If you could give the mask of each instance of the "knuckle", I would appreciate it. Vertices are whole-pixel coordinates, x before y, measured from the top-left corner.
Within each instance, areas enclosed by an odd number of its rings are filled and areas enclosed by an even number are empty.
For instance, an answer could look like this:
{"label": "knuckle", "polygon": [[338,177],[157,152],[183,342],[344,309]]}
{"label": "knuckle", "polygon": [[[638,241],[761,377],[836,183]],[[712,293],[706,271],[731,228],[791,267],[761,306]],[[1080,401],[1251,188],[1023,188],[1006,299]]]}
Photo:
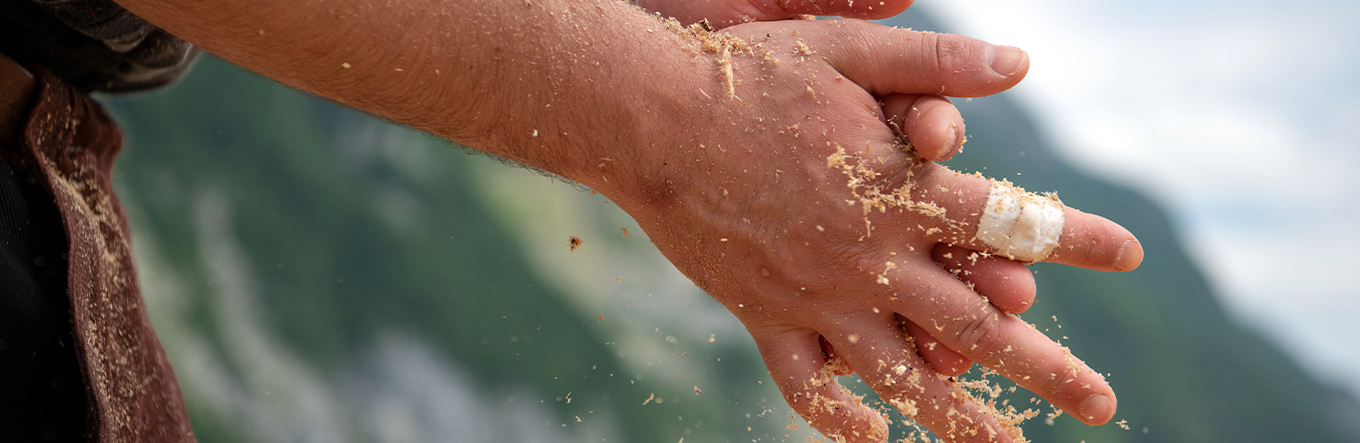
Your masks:
{"label": "knuckle", "polygon": [[878,41],[884,27],[868,21],[857,19],[837,19],[833,20],[819,21],[824,27],[827,39],[822,41],[823,51],[847,51],[847,55],[855,56],[856,63],[866,63],[873,62],[874,57],[864,57],[855,55],[864,55],[881,46]]}
{"label": "knuckle", "polygon": [[936,77],[942,72],[943,65],[941,61],[945,49],[943,39],[950,34],[927,33],[922,36],[922,49],[927,52],[924,54],[931,63],[927,67],[924,63],[922,67],[932,69],[931,74]]}
{"label": "knuckle", "polygon": [[879,259],[880,252],[876,248],[869,246],[864,242],[838,242],[830,247],[831,256],[835,261],[836,267],[857,274],[869,273],[874,270],[875,263],[881,264],[883,260]]}
{"label": "knuckle", "polygon": [[1003,329],[1000,320],[1000,315],[994,312],[981,312],[963,322],[955,334],[958,345],[957,352],[966,355],[992,355],[999,350],[999,344],[1002,343]]}
{"label": "knuckle", "polygon": [[1074,385],[1076,373],[1069,368],[1055,368],[1043,374],[1037,386],[1035,393],[1045,398],[1057,398],[1061,393]]}
{"label": "knuckle", "polygon": [[1077,263],[1099,266],[1105,265],[1114,261],[1118,247],[1113,240],[1118,237],[1114,230],[1102,224],[1097,224],[1093,226],[1088,226],[1083,229],[1071,230],[1065,230],[1064,235],[1059,238],[1059,247],[1056,251],[1062,254],[1064,259]]}
{"label": "knuckle", "polygon": [[942,70],[956,67],[969,58],[970,50],[968,39],[958,35],[950,34],[937,34],[935,41],[935,53],[937,62]]}
{"label": "knuckle", "polygon": [[986,70],[984,58],[985,49],[981,45],[979,40],[952,34],[936,34],[934,49],[936,75],[942,82],[941,87],[943,88],[946,79],[957,77],[957,74]]}

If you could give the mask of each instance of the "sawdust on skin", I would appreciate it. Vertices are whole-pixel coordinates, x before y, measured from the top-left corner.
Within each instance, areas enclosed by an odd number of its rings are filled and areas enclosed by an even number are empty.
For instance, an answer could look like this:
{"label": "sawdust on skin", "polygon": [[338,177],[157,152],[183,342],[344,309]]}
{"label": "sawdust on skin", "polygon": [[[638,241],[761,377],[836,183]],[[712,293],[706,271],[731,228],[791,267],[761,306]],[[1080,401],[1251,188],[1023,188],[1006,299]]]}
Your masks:
{"label": "sawdust on skin", "polygon": [[[827,158],[827,167],[842,171],[848,179],[847,185],[855,199],[848,202],[862,206],[867,238],[871,233],[871,223],[868,217],[875,209],[884,214],[890,209],[914,213],[938,220],[957,233],[962,233],[965,223],[948,218],[947,210],[932,202],[913,200],[910,194],[917,186],[910,168],[902,184],[892,187],[880,179],[881,174],[868,167],[868,162],[856,154],[849,153],[837,143],[836,151]],[[958,404],[969,402],[979,406],[982,413],[991,417],[1014,442],[1027,443],[1020,424],[1039,415],[1040,411],[1030,408],[1020,411],[1007,400],[998,400],[1005,390],[987,379],[997,373],[985,368],[980,378],[973,380],[948,378],[948,383],[954,390],[951,394]],[[990,440],[998,439],[993,428],[975,420],[951,406],[946,415],[949,419],[948,428],[941,431],[947,438],[953,439],[987,433]],[[914,428],[903,441],[930,443],[929,433],[913,419],[920,413],[920,406],[910,398],[885,398],[887,403],[905,418],[904,423]],[[922,371],[916,370],[904,361],[893,364],[880,361],[880,365],[891,369],[883,383],[888,386],[897,385],[899,389],[913,389],[924,392]],[[834,374],[834,361],[828,363],[819,379],[813,380],[814,385],[829,383]],[[1068,367],[1070,372],[1079,367],[1079,363],[1069,352]],[[928,235],[939,233],[942,229],[920,227]],[[898,266],[892,262],[885,262],[884,274]],[[878,283],[888,284],[885,275],[879,275]],[[1055,195],[1049,194],[1039,198],[1057,199]],[[914,341],[908,338],[908,343],[915,352]],[[975,253],[970,259],[976,261],[979,255]],[[910,147],[903,145],[903,150],[908,151]],[[1004,185],[1015,186],[1003,180]],[[1016,391],[1014,385],[1007,390]]]}
{"label": "sawdust on skin", "polygon": [[[663,26],[668,30],[680,36],[682,41],[696,57],[702,54],[715,55],[720,78],[726,87],[726,94],[728,98],[736,98],[736,81],[732,59],[734,53],[745,52],[755,56],[754,47],[742,39],[723,32],[714,31],[707,21],[702,21],[685,27],[677,20],[673,18],[662,19]],[[763,54],[767,59],[773,59],[770,51],[764,49]]]}
{"label": "sawdust on skin", "polygon": [[[837,143],[834,152],[827,159],[829,167],[842,171],[848,178],[847,185],[858,204],[862,207],[867,237],[871,234],[872,226],[868,216],[875,210],[884,214],[890,209],[914,213],[937,220],[949,230],[962,234],[966,223],[949,219],[946,209],[932,202],[914,200],[911,196],[917,185],[910,172],[900,185],[893,186],[882,179],[881,174],[871,169],[869,160],[850,153]],[[774,53],[758,43],[753,44],[724,32],[714,30],[704,21],[684,27],[678,20],[656,16],[662,27],[678,36],[680,42],[698,59],[711,59],[725,98],[740,100],[733,59],[737,55],[749,55],[775,65],[781,63]],[[955,402],[974,402],[1016,442],[1026,442],[1019,425],[1040,413],[1031,409],[1019,411],[1005,400],[997,401],[1003,390],[985,378],[996,373],[988,371],[980,379],[953,382]],[[816,390],[833,383],[838,373],[847,373],[850,369],[843,359],[838,356],[829,361],[816,376],[804,382],[804,393],[794,394],[794,400],[806,401],[815,415],[842,415],[863,405],[863,397],[841,388],[844,400],[836,400],[817,394]],[[911,418],[920,413],[917,403],[909,398],[893,399],[886,400],[896,410],[907,417],[904,421],[915,429],[905,441],[918,440],[929,443],[928,433]],[[940,375],[915,369],[900,361],[890,372],[897,375],[885,383],[896,384],[924,392],[923,377]],[[946,434],[952,437],[996,431],[951,408],[950,413],[951,422]],[[815,53],[800,39],[792,54],[797,59],[805,59]],[[886,440],[889,434],[885,425],[870,430],[872,439]],[[827,438],[839,442],[848,441],[844,435],[830,434]],[[939,232],[943,229],[920,227],[928,236]],[[884,423],[890,423],[886,409],[878,409]],[[884,274],[897,267],[893,262],[886,262]],[[807,91],[815,97],[812,87],[812,79],[808,79]],[[898,147],[904,152],[910,152],[912,148],[904,143]],[[709,99],[716,98],[701,90]],[[798,130],[796,125],[789,130]]]}
{"label": "sawdust on skin", "polygon": [[[863,396],[854,394],[842,387],[836,386],[847,400],[843,401],[830,399],[816,392],[817,389],[833,384],[836,379],[838,373],[850,373],[851,369],[847,362],[840,356],[836,356],[825,363],[816,376],[804,382],[803,393],[794,394],[795,400],[799,397],[805,397],[809,403],[809,411],[824,416],[833,416],[840,414],[849,417],[850,411],[858,410],[863,404]],[[884,419],[869,431],[869,438],[878,441],[884,441],[888,438],[887,418],[886,414],[882,414]],[[837,433],[825,434],[828,439],[840,443],[848,441],[846,436]],[[855,437],[861,437],[858,431],[851,431]],[[819,428],[817,423],[809,421],[815,428]]]}
{"label": "sawdust on skin", "polygon": [[[904,183],[895,188],[890,188],[888,184],[878,179],[882,174],[870,169],[865,161],[856,154],[847,153],[843,147],[836,143],[836,151],[827,157],[827,167],[835,169],[839,169],[848,177],[847,186],[863,208],[866,236],[871,236],[871,223],[867,216],[876,208],[881,214],[892,208],[915,213],[939,220],[955,231],[962,233],[965,223],[948,218],[946,209],[932,202],[920,201],[911,199],[911,193],[916,187],[913,170],[909,168]],[[921,228],[928,235],[940,232],[939,228]]]}

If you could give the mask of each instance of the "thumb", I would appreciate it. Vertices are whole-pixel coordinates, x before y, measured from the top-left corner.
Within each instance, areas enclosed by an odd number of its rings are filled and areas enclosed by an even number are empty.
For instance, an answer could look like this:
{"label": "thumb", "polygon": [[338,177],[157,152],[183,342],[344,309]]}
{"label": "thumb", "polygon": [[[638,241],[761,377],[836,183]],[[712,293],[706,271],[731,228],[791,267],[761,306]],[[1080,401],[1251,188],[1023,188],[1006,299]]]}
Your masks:
{"label": "thumb", "polygon": [[957,35],[915,31],[884,26],[860,20],[824,20],[812,29],[802,28],[808,46],[842,74],[872,94],[880,96],[894,93],[907,94],[935,94],[957,97],[979,97],[998,93],[1012,87],[1024,78],[1029,69],[1029,57],[1024,51],[1014,47],[989,44],[981,40]]}

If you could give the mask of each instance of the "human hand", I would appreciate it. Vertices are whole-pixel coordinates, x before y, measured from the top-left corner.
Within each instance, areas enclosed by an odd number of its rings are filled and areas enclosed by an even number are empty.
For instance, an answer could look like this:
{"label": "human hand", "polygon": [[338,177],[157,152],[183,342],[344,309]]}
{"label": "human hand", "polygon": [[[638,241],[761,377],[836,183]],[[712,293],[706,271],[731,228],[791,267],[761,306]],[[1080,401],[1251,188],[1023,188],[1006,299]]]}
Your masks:
{"label": "human hand", "polygon": [[[640,116],[628,164],[609,159],[575,177],[606,193],[632,214],[677,267],[735,314],[752,333],[772,374],[792,407],[825,434],[855,441],[882,441],[887,431],[878,413],[854,399],[824,373],[833,356],[842,358],[884,399],[949,441],[1009,441],[1009,429],[976,402],[964,401],[931,364],[946,373],[964,370],[970,360],[986,365],[1090,424],[1106,423],[1115,411],[1114,393],[1099,375],[1016,316],[1033,302],[1033,279],[1021,264],[993,257],[972,263],[975,253],[992,250],[974,237],[992,184],[984,178],[959,174],[904,152],[875,96],[884,97],[889,110],[933,93],[970,97],[995,93],[1012,86],[1020,78],[999,74],[988,65],[989,44],[962,37],[892,29],[853,20],[753,23],[729,27],[730,37],[690,30],[676,38],[681,46],[697,40],[696,59],[667,69],[698,68],[642,100],[653,117]],[[1141,247],[1126,230],[1107,220],[1068,208],[1059,248],[1046,260],[1101,270],[1130,270],[1141,261]],[[910,183],[906,199],[866,212],[864,189],[873,186],[889,197]],[[864,181],[856,194],[846,187],[850,174]],[[916,204],[933,204],[944,213],[922,214]],[[909,115],[895,122],[908,128],[922,123]],[[957,278],[945,269],[968,270]]]}
{"label": "human hand", "polygon": [[[637,5],[662,16],[674,18],[684,26],[703,21],[714,29],[755,21],[773,21],[797,18],[811,18],[817,15],[867,19],[887,18],[903,12],[914,0],[862,1],[856,6],[854,0],[805,0],[797,1],[759,0],[638,0]],[[925,94],[891,94],[881,99],[890,124],[921,158],[933,161],[947,160],[960,150],[966,141],[965,124],[960,114],[946,96],[926,92]],[[1017,81],[1025,76],[1028,68],[1028,57],[1023,51],[1007,48],[1006,53],[988,52],[987,57],[998,57],[1006,61],[1007,76]]]}
{"label": "human hand", "polygon": [[714,27],[719,29],[738,24],[756,21],[769,21],[782,20],[804,16],[834,16],[865,19],[878,19],[890,17],[902,12],[912,4],[912,0],[860,1],[858,6],[853,0],[645,0],[637,0],[636,4],[649,11],[660,13],[664,17],[672,17],[686,25],[706,20]]}
{"label": "human hand", "polygon": [[[707,0],[687,1],[665,0],[641,0],[638,5],[663,17],[673,17],[683,25],[701,22],[709,29],[720,29],[728,26],[755,21],[771,21],[791,19],[815,19],[816,14],[859,18],[885,18],[903,12],[913,1],[861,2],[857,8],[853,2],[825,1],[806,1],[791,3],[766,0]],[[880,99],[889,125],[916,155],[926,160],[940,161],[949,159],[960,150],[966,139],[965,125],[960,114],[947,97],[936,94],[891,94]],[[1033,301],[1035,289],[1033,279],[1021,264],[1002,258],[990,256],[963,261],[968,252],[958,248],[959,259],[953,259],[948,246],[937,247],[936,261],[1005,311],[1016,314],[1024,312]],[[913,324],[908,329],[918,345],[918,351],[937,372],[950,376],[960,375],[971,367],[972,362],[942,345],[937,350],[935,340]],[[1023,77],[1028,66],[1027,57],[1022,51],[1011,54],[1015,71],[1009,75],[1017,81]],[[823,338],[824,352],[834,356],[834,350]],[[846,367],[838,371],[838,375],[850,375],[851,371]]]}
{"label": "human hand", "polygon": [[[986,287],[987,271],[967,275],[991,303],[936,264],[931,254],[941,244],[954,244],[961,254],[940,250],[940,260],[988,249],[971,236],[990,185],[985,179],[957,174],[902,151],[876,97],[892,110],[893,94],[971,96],[993,94],[1016,84],[1028,61],[1005,48],[962,37],[892,29],[857,21],[782,21],[733,25],[728,36],[669,26],[623,2],[543,0],[528,2],[395,0],[377,6],[362,0],[293,3],[119,0],[132,11],[226,59],[290,85],[586,184],[608,195],[642,224],[659,248],[683,272],[735,313],[751,332],[786,400],[825,433],[865,442],[886,438],[881,419],[833,383],[817,383],[827,362],[819,336],[886,399],[902,406],[924,425],[951,441],[1007,440],[1004,428],[976,404],[957,400],[954,389],[927,366],[931,346],[912,347],[908,335],[930,339],[1013,380],[1089,423],[1105,423],[1114,412],[1114,394],[1098,375],[1010,313],[1033,294],[1008,298]],[[1106,270],[1131,270],[1141,258],[1141,248],[1128,232],[1106,220],[1068,209],[1059,248],[1047,261]],[[867,161],[868,183],[890,191],[912,182],[907,202],[933,203],[944,209],[944,219],[901,210],[900,205],[867,215],[849,188],[845,170],[827,164],[840,147],[849,153],[841,162]],[[956,426],[985,426],[978,435],[950,431]],[[1089,398],[1103,399],[1098,408],[1080,409]],[[898,124],[912,134],[910,113]]]}

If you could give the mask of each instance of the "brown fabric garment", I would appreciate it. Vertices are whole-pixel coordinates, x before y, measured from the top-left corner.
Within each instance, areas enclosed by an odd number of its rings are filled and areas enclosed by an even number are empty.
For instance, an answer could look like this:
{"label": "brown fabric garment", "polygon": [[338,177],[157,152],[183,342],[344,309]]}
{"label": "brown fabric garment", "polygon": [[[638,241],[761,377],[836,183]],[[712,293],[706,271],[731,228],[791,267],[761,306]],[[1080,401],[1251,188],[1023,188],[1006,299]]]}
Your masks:
{"label": "brown fabric garment", "polygon": [[154,333],[141,298],[130,253],[129,228],[122,209],[113,194],[110,178],[116,154],[122,149],[122,133],[98,103],[44,69],[36,69],[37,87],[33,105],[22,133],[21,152],[14,167],[34,175],[51,190],[60,211],[69,241],[69,295],[79,360],[85,377],[91,406],[86,416],[90,434],[100,442],[194,442],[182,395],[162,346]]}

